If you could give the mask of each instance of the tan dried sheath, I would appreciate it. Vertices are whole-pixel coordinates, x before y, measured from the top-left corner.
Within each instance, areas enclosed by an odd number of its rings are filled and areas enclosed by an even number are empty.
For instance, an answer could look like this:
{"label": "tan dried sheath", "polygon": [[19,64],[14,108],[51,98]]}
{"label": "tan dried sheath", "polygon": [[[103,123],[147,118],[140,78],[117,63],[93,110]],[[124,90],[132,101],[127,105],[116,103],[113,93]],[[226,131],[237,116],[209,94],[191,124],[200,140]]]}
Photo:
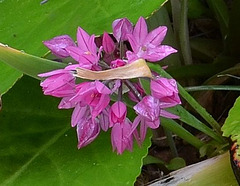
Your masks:
{"label": "tan dried sheath", "polygon": [[76,77],[83,78],[81,79],[96,80],[103,80],[122,79],[130,79],[134,78],[145,77],[152,78],[152,74],[149,68],[144,59],[139,59],[129,64],[122,67],[118,67],[118,68],[101,71],[94,71],[86,69],[80,68],[78,68],[76,69],[77,73]]}

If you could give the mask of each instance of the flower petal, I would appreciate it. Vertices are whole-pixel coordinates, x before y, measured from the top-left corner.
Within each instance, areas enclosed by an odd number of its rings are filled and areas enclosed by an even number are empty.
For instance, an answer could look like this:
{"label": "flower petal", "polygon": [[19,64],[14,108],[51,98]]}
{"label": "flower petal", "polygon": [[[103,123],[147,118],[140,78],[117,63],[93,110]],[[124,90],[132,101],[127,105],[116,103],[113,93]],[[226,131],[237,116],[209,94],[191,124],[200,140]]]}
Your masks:
{"label": "flower petal", "polygon": [[148,32],[147,27],[147,25],[144,18],[142,17],[141,16],[138,20],[138,21],[135,26],[133,33],[133,35],[136,40],[138,44],[142,45],[144,41],[147,36]]}
{"label": "flower petal", "polygon": [[109,54],[113,53],[114,49],[115,51],[115,46],[114,42],[107,32],[104,32],[103,37],[102,43],[104,51]]}
{"label": "flower petal", "polygon": [[77,34],[77,40],[78,46],[81,50],[86,51],[90,51],[89,46],[89,41],[90,37],[88,33],[80,27],[78,27]]}
{"label": "flower petal", "polygon": [[53,54],[59,57],[60,57],[64,58],[69,56],[68,52],[65,49],[66,47],[71,46],[75,46],[75,44],[73,40],[67,35],[61,35],[63,36],[58,36],[53,38],[53,39],[45,41],[43,41],[43,44],[50,49]]}
{"label": "flower petal", "polygon": [[161,26],[153,30],[149,33],[144,41],[145,44],[151,44],[155,46],[159,46],[162,42],[166,35],[167,31],[167,27],[165,26]]}

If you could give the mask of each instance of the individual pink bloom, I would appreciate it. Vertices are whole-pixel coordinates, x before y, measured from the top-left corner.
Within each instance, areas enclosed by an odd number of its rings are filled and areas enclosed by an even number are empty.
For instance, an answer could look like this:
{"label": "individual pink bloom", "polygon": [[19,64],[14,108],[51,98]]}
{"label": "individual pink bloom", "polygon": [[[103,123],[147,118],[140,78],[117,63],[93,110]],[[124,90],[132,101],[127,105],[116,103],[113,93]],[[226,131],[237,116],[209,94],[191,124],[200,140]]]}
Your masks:
{"label": "individual pink bloom", "polygon": [[79,102],[78,105],[77,103],[73,111],[71,119],[71,126],[74,127],[83,122],[87,119],[85,118],[91,116],[89,106],[85,105],[86,106],[81,106]]}
{"label": "individual pink bloom", "polygon": [[118,154],[122,154],[125,149],[132,151],[133,145],[133,137],[131,133],[131,123],[127,118],[123,124],[117,123],[113,126],[111,134],[111,139],[113,150],[114,151],[116,150]]}
{"label": "individual pink bloom", "polygon": [[37,75],[40,77],[49,77],[42,82],[39,84],[41,85],[45,95],[51,95],[57,97],[65,97],[74,94],[75,88],[75,78],[70,70],[62,69],[58,69],[60,70],[55,70],[50,72],[44,73]]}
{"label": "individual pink bloom", "polygon": [[178,94],[178,90],[176,81],[174,79],[170,79],[159,77],[157,79],[151,80],[150,87],[152,96],[158,99],[159,99],[162,104],[162,107],[166,107],[164,108],[175,106],[182,103],[181,102],[181,101]]}
{"label": "individual pink bloom", "polygon": [[108,129],[110,124],[109,119],[109,114],[110,106],[107,106],[99,115],[98,117],[100,126],[102,130],[106,132]]}
{"label": "individual pink bloom", "polygon": [[100,54],[102,49],[101,47],[97,53],[97,47],[95,43],[95,36],[93,35],[88,35],[86,31],[85,31],[80,27],[78,27],[77,36],[78,47],[74,46],[70,46],[66,48],[66,50],[72,58],[78,62],[79,62],[80,67],[88,69],[92,69],[93,67],[98,65],[98,60],[99,62]]}
{"label": "individual pink bloom", "polygon": [[109,35],[108,33],[104,32],[102,42],[103,50],[108,54],[109,54],[113,53],[116,47],[115,48],[115,44],[113,40]]}
{"label": "individual pink bloom", "polygon": [[127,34],[131,34],[133,30],[133,27],[131,22],[126,18],[121,18],[123,19],[116,19],[112,24],[114,38],[115,37],[119,43],[119,41],[123,41],[127,40]]}
{"label": "individual pink bloom", "polygon": [[89,144],[99,135],[100,131],[100,127],[98,123],[90,117],[85,117],[85,119],[81,122],[77,124],[77,129],[78,145],[78,149],[84,147]]}
{"label": "individual pink bloom", "polygon": [[111,92],[111,90],[102,83],[99,81],[97,80],[93,82],[85,82],[80,84],[81,88],[78,89],[76,95],[72,97],[70,101],[75,102],[81,102],[81,104],[89,105],[91,109],[91,114],[93,118],[100,114],[101,111],[106,108],[110,101],[110,97],[109,95]]}
{"label": "individual pink bloom", "polygon": [[109,126],[111,127],[115,125],[113,124],[119,123],[121,124],[125,122],[126,117],[127,113],[127,108],[125,104],[126,103],[120,102],[122,101],[118,101],[116,102],[111,106],[109,116],[110,125]]}
{"label": "individual pink bloom", "polygon": [[131,100],[135,102],[139,102],[139,100],[136,96],[136,94],[140,93],[138,94],[140,94],[142,98],[145,94],[145,91],[144,90],[139,82],[135,83],[133,83],[133,85],[136,89],[138,92],[138,93],[134,93],[132,90],[128,92],[128,96]]}
{"label": "individual pink bloom", "polygon": [[[147,131],[148,126],[146,124],[144,118],[143,118],[139,115],[134,119],[132,127],[131,132],[136,140],[139,146],[141,146],[143,142],[145,139]],[[139,134],[137,129],[138,128],[136,128],[140,123],[139,132]]]}
{"label": "individual pink bloom", "polygon": [[133,107],[134,109],[137,113],[139,115],[144,119],[146,125],[153,129],[158,128],[160,124],[159,115],[160,117],[160,104],[159,100],[151,96],[145,96],[140,102]]}
{"label": "individual pink bloom", "polygon": [[117,68],[123,66],[127,64],[124,60],[121,59],[117,59],[113,61],[110,63],[111,68]]}
{"label": "individual pink bloom", "polygon": [[177,52],[177,50],[176,50],[170,46],[165,45],[161,45],[162,42],[165,36],[167,31],[167,27],[163,26],[161,26],[155,29],[149,33],[148,32],[146,23],[143,17],[140,17],[134,29],[132,34],[128,34],[127,36],[133,51],[134,52],[128,51],[127,54],[128,60],[131,61],[135,60],[138,58],[142,58],[152,62],[158,61],[164,58],[173,53]]}
{"label": "individual pink bloom", "polygon": [[67,47],[70,46],[75,46],[75,44],[73,40],[67,35],[61,35],[63,36],[58,36],[53,38],[53,39],[45,41],[43,41],[43,43],[46,47],[50,49],[53,54],[59,57],[64,58],[68,57],[69,55],[69,54],[66,50]]}

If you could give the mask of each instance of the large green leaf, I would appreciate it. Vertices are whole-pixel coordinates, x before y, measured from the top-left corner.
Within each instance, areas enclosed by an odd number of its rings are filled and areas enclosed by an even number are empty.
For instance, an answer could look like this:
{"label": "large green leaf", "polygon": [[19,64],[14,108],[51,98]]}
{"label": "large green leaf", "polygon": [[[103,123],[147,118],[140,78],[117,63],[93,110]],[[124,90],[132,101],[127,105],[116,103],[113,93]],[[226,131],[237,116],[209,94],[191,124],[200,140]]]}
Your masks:
{"label": "large green leaf", "polygon": [[223,134],[223,136],[230,137],[231,135],[233,139],[236,139],[240,141],[240,96],[236,101],[234,105],[229,112],[229,114],[222,128]]}
{"label": "large green leaf", "polygon": [[58,110],[57,106],[59,99],[43,96],[39,86],[39,81],[33,79],[25,76],[7,93],[3,97],[3,108],[0,114],[0,119],[1,123],[0,128],[1,133],[0,138],[0,185],[81,185],[132,185],[140,172],[142,161],[142,157],[147,154],[147,149],[150,144],[150,140],[148,136],[141,149],[135,145],[133,152],[126,152],[122,155],[118,155],[112,151],[109,133],[102,132],[98,138],[92,143],[83,149],[77,150],[77,143],[75,131],[70,125],[70,119],[71,115],[70,111],[62,110]]}
{"label": "large green leaf", "polygon": [[[123,1],[107,0],[94,0],[90,1],[80,0],[70,0],[58,1],[48,0],[45,4],[40,4],[41,0],[37,1],[28,1],[24,0],[20,1],[12,1],[2,0],[0,3],[0,15],[1,19],[0,24],[0,42],[8,45],[19,50],[23,50],[27,53],[39,56],[42,56],[47,50],[42,44],[42,40],[46,40],[58,35],[67,34],[71,36],[75,39],[76,31],[78,26],[82,27],[91,34],[100,34],[104,31],[111,31],[111,24],[114,19],[122,17],[127,17],[135,23],[139,16],[148,16],[162,5],[167,0],[127,0]],[[0,89],[2,93],[7,91],[22,74],[17,71],[13,71],[10,66],[1,66],[0,73],[0,80],[3,79],[2,74],[10,70],[12,74],[12,80],[1,82],[0,87],[5,87]]]}

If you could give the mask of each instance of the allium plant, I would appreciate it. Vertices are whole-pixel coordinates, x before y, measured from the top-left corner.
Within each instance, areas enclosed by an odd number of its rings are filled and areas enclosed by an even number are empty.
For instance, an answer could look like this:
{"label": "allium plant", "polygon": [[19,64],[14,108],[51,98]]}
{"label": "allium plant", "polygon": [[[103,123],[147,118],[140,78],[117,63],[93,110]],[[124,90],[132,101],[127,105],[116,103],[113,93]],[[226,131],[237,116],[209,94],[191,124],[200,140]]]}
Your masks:
{"label": "allium plant", "polygon": [[[147,25],[143,17],[140,17],[135,26],[126,18],[115,20],[112,25],[113,30],[113,34],[104,32],[102,37],[97,37],[90,35],[82,28],[78,26],[77,35],[77,44],[67,35],[57,36],[50,40],[43,42],[45,46],[49,48],[54,55],[61,58],[71,57],[71,62],[64,69],[60,69],[38,75],[47,78],[41,84],[44,94],[62,98],[58,108],[61,109],[68,109],[73,108],[71,122],[71,126],[76,128],[78,141],[78,149],[87,145],[97,138],[101,129],[104,131],[111,130],[111,139],[113,150],[116,150],[118,154],[122,154],[126,149],[132,151],[134,138],[140,146],[145,139],[147,128],[155,129],[159,127],[160,123],[160,116],[175,119],[179,117],[168,112],[164,109],[181,104],[175,79],[168,79],[161,77],[154,71],[152,74],[145,61],[153,62],[157,62],[171,54],[177,52],[173,47],[161,44],[167,32],[166,26],[161,26],[148,33]],[[131,101],[136,114],[135,119],[131,121],[127,115],[127,106],[132,105],[124,102],[124,97],[129,97]],[[139,80],[139,78],[149,78],[150,84],[151,95],[147,95]],[[84,82],[76,79],[85,78]],[[144,73],[151,73],[147,75]]]}

